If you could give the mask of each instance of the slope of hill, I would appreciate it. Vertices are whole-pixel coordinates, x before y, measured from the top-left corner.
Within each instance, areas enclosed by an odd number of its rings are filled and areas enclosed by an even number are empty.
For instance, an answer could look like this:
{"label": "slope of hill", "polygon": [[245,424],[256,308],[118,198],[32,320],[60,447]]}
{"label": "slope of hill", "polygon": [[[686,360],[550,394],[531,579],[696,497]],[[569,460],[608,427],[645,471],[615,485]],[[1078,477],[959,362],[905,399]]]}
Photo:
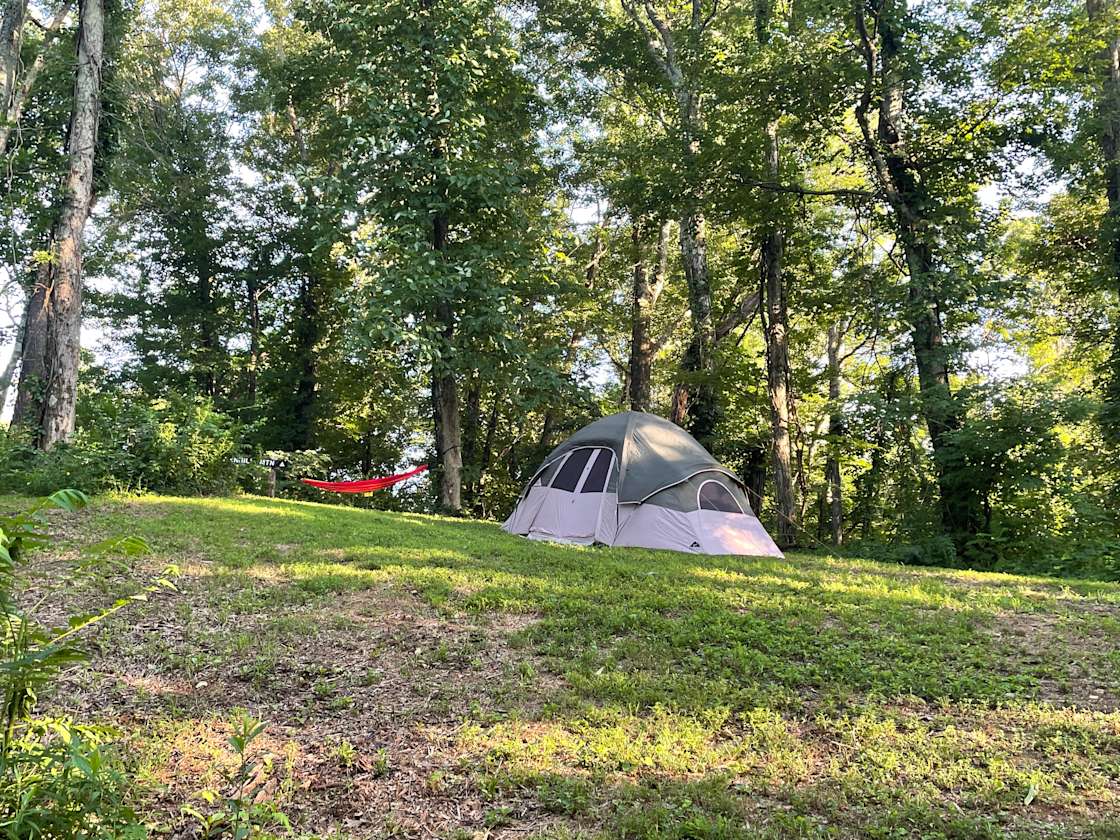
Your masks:
{"label": "slope of hill", "polygon": [[[69,673],[51,703],[121,729],[151,817],[172,834],[183,825],[178,809],[212,786],[232,760],[225,740],[233,710],[247,709],[270,724],[257,746],[265,760],[253,788],[291,818],[296,836],[350,838],[400,836],[609,836],[635,838],[870,837],[1120,837],[1120,585],[981,574],[792,555],[783,561],[540,545],[505,535],[493,524],[253,498],[221,499],[142,497],[99,500],[91,512],[58,524],[76,544],[113,531],[144,535],[157,554],[101,576],[67,597],[69,606],[101,602],[168,562],[180,566],[179,588],[121,615],[100,631],[92,664]],[[40,555],[34,570],[46,580],[73,552]]]}

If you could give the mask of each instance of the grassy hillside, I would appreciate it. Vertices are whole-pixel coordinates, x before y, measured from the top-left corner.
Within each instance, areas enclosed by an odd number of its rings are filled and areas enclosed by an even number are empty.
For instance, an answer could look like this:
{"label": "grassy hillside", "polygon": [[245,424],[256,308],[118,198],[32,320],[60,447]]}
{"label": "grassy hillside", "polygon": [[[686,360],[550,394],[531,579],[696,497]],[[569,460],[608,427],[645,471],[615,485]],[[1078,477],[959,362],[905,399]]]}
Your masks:
{"label": "grassy hillside", "polygon": [[[489,524],[261,499],[146,498],[99,501],[91,512],[57,521],[72,544],[117,531],[143,535],[158,553],[68,596],[74,602],[100,602],[169,561],[181,566],[180,590],[139,606],[101,630],[92,666],[71,673],[52,703],[120,727],[142,784],[145,810],[171,831],[181,805],[221,781],[218,772],[232,760],[225,741],[233,709],[248,709],[270,722],[260,747],[266,763],[254,783],[286,813],[303,836],[609,836],[637,838],[867,837],[1120,837],[1120,585],[930,570],[792,555],[784,561],[700,557],[657,552],[556,547],[507,536]],[[65,551],[36,561],[44,582],[69,555]]]}

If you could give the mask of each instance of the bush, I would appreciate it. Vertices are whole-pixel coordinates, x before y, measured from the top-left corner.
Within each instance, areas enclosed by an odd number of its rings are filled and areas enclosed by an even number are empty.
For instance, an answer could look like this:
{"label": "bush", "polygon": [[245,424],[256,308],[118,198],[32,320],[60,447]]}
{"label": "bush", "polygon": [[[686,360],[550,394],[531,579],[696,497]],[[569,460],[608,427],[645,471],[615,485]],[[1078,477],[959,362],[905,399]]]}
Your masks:
{"label": "bush", "polygon": [[210,495],[230,492],[239,486],[240,470],[234,460],[242,451],[238,430],[229,418],[215,410],[208,400],[177,396],[151,401],[118,391],[83,396],[79,404],[77,428],[71,440],[44,453],[35,449],[16,431],[0,438],[0,491],[41,494],[59,486],[78,486],[91,494],[107,490],[141,490],[184,495]]}

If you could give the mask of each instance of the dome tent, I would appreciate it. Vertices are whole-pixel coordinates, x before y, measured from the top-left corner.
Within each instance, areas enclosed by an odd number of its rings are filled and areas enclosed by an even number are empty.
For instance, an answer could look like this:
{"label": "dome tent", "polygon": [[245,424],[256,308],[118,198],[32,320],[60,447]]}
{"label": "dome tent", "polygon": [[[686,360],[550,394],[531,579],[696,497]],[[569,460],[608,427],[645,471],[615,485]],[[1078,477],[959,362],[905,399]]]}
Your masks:
{"label": "dome tent", "polygon": [[584,427],[551,452],[526,486],[513,512],[503,526],[505,531],[537,539],[583,544],[641,547],[710,554],[783,556],[752,511],[740,480],[718,462],[688,433],[675,424],[652,414],[628,411],[601,418]]}

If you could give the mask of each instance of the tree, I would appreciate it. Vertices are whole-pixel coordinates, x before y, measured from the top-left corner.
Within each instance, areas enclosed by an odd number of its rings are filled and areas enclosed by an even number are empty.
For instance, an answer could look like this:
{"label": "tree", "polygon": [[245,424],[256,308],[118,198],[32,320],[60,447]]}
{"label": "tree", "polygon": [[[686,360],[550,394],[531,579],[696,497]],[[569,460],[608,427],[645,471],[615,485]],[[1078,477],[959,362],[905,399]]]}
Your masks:
{"label": "tree", "polygon": [[653,359],[659,343],[652,333],[653,312],[668,281],[669,269],[668,251],[671,223],[665,219],[656,226],[658,231],[655,255],[651,261],[646,257],[641,226],[632,224],[633,266],[633,280],[631,300],[631,330],[628,369],[628,396],[630,409],[634,411],[649,411],[651,406],[651,383]]}
{"label": "tree", "polygon": [[541,203],[540,172],[535,161],[535,99],[530,82],[518,71],[511,31],[493,4],[479,0],[457,4],[424,0],[416,5],[310,2],[293,7],[321,64],[317,74],[330,73],[331,95],[314,103],[308,122],[320,132],[316,138],[346,163],[338,174],[349,208],[359,215],[352,256],[366,304],[366,327],[372,339],[403,341],[414,350],[416,363],[428,368],[440,507],[455,513],[462,507],[462,382],[489,359],[516,352],[512,313],[535,296],[536,235],[547,216]]}
{"label": "tree", "polygon": [[673,15],[674,10],[657,7],[654,3],[623,0],[622,9],[647,48],[649,57],[676,106],[673,129],[680,145],[681,178],[679,232],[680,253],[689,295],[691,335],[682,365],[687,377],[696,381],[680,383],[675,393],[671,416],[675,423],[685,423],[701,443],[710,446],[720,416],[714,380],[712,289],[708,263],[705,200],[701,184],[701,147],[704,129],[703,97],[698,85],[699,68],[685,64],[689,56],[702,56],[705,40],[719,7],[713,1],[708,8],[701,0],[693,0],[682,16]]}
{"label": "tree", "polygon": [[[1101,250],[1105,258],[1106,270],[1114,290],[1120,295],[1120,20],[1116,3],[1111,0],[1085,0],[1085,9],[1096,40],[1101,43],[1098,53],[1091,57],[1091,62],[1095,100],[1092,104],[1095,118],[1096,139],[1099,144],[1101,163],[1100,179],[1107,206],[1100,228]],[[1108,402],[1104,416],[1112,437],[1120,439],[1120,365],[1120,322],[1113,327],[1111,356],[1109,361]]]}
{"label": "tree", "polygon": [[243,327],[236,313],[238,270],[236,250],[240,224],[237,218],[230,115],[213,102],[226,91],[225,66],[238,40],[233,14],[206,0],[185,8],[179,3],[153,3],[131,21],[120,50],[119,69],[110,93],[115,119],[113,168],[109,175],[99,263],[111,263],[122,276],[117,290],[91,299],[96,312],[120,324],[120,339],[132,351],[124,363],[128,375],[153,397],[169,390],[197,393],[225,410],[240,404],[243,388],[231,347]]}
{"label": "tree", "polygon": [[94,167],[99,121],[105,25],[104,0],[80,0],[77,39],[77,55],[72,109],[67,138],[68,168],[61,205],[29,304],[21,354],[23,361],[14,417],[16,422],[29,428],[37,445],[46,450],[69,436],[74,427],[80,345],[82,290],[82,238],[93,200]]}
{"label": "tree", "polygon": [[28,0],[6,0],[0,13],[0,155],[6,155],[11,132],[19,123],[26,103],[46,62],[51,44],[58,36],[72,6],[71,0],[62,0],[48,24],[40,24],[43,31],[38,50],[29,66],[23,67],[24,30],[27,24]]}
{"label": "tree", "polygon": [[[971,82],[982,75],[982,47],[968,28],[950,16],[940,37],[933,33],[941,29],[920,11],[908,9],[905,0],[855,0],[853,18],[864,69],[861,94],[855,109],[861,144],[872,178],[888,208],[890,225],[903,255],[907,288],[906,318],[918,375],[922,411],[938,471],[943,526],[962,550],[983,525],[978,496],[968,484],[957,484],[943,467],[954,435],[964,426],[965,406],[954,393],[952,380],[954,353],[945,318],[955,316],[954,304],[971,291],[964,261],[977,250],[976,181],[991,174],[1001,133],[991,120],[1001,101],[984,88],[977,94]],[[941,78],[926,75],[936,59],[920,51],[931,43],[953,54],[937,57],[945,75]]]}
{"label": "tree", "polygon": [[[0,157],[4,162],[4,181],[0,193],[4,199],[5,222],[11,232],[5,244],[6,279],[0,291],[11,325],[12,350],[0,375],[0,406],[5,406],[20,362],[26,321],[26,306],[33,280],[29,256],[39,248],[54,219],[45,222],[39,197],[45,188],[54,191],[62,169],[55,146],[56,135],[45,130],[50,123],[50,108],[41,108],[34,125],[26,125],[25,113],[37,94],[43,94],[41,78],[52,57],[58,65],[59,37],[71,11],[72,2],[61,2],[48,22],[40,22],[29,15],[27,0],[8,0],[0,10]],[[12,134],[23,126],[31,131],[18,131],[19,144],[11,143]],[[56,80],[49,71],[44,79],[51,87]],[[39,99],[55,105],[49,91]],[[28,38],[28,28],[34,37]]]}

